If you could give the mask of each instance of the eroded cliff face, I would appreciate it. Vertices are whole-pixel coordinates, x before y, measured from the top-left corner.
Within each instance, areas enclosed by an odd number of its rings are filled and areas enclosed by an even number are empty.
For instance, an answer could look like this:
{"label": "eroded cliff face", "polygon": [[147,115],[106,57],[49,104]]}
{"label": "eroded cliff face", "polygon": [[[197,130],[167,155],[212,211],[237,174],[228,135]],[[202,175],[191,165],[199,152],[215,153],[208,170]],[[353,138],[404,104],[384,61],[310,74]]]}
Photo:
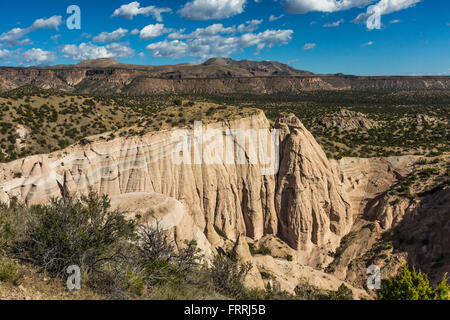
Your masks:
{"label": "eroded cliff face", "polygon": [[304,91],[339,90],[366,91],[429,90],[448,90],[450,86],[450,76],[417,76],[403,77],[397,76],[375,77],[367,77],[336,75],[315,75],[302,71],[289,69],[278,72],[276,67],[265,71],[263,64],[260,71],[248,71],[255,68],[245,69],[233,67],[193,65],[156,67],[152,66],[132,66],[119,64],[113,65],[89,65],[80,64],[71,66],[40,67],[22,68],[4,67],[0,68],[0,93],[27,85],[31,85],[44,89],[53,89],[68,92],[90,94],[105,94],[109,95],[122,94],[140,95],[153,94],[210,94],[233,93],[273,94],[280,93],[294,94]]}
{"label": "eroded cliff face", "polygon": [[329,258],[328,253],[333,251],[338,245],[341,237],[349,231],[353,220],[351,214],[349,201],[344,191],[338,184],[336,174],[322,149],[317,143],[314,138],[296,117],[281,117],[277,124],[281,130],[282,147],[280,169],[278,176],[275,199],[279,220],[279,232],[282,238],[292,247],[300,251],[299,258],[302,263],[316,266]]}
{"label": "eroded cliff face", "polygon": [[[336,249],[342,236],[347,233],[352,223],[350,202],[338,181],[335,171],[316,141],[294,115],[281,117],[276,126],[279,130],[279,147],[280,169],[270,172],[267,162],[251,162],[251,145],[236,138],[231,139],[235,157],[241,152],[248,163],[232,162],[220,162],[209,164],[174,163],[174,148],[178,142],[173,139],[173,130],[148,133],[142,136],[121,137],[108,141],[99,137],[91,137],[92,142],[84,146],[78,145],[51,154],[34,156],[0,165],[0,200],[5,201],[14,197],[29,204],[45,203],[52,197],[88,192],[89,188],[102,194],[107,194],[115,199],[131,194],[146,197],[150,194],[158,194],[175,199],[183,205],[195,227],[189,221],[185,221],[190,230],[201,230],[213,250],[229,241],[235,242],[241,234],[257,241],[266,235],[277,235],[298,252],[298,262],[315,267],[329,260],[328,252]],[[204,125],[202,129],[204,134],[208,129],[216,129],[221,137],[229,137],[229,130],[251,130],[271,136],[271,127],[263,112],[259,111],[247,117]],[[203,141],[205,155],[208,151],[208,141]],[[195,136],[192,128],[186,131]],[[195,156],[195,149],[189,155]],[[277,150],[272,148],[269,153]]]}
{"label": "eroded cliff face", "polygon": [[[416,164],[423,160],[420,156],[402,156],[374,159],[345,158],[338,161],[331,161],[338,174],[339,182],[349,197],[354,218],[354,222],[346,241],[341,242],[340,253],[328,267],[327,271],[342,279],[361,287],[365,285],[367,278],[366,268],[370,265],[377,265],[381,270],[382,278],[392,276],[405,262],[427,273],[431,282],[436,283],[440,282],[444,274],[450,272],[450,221],[450,190],[446,184],[412,197],[401,197],[393,192],[391,187],[397,183],[403,181],[413,172],[417,172]],[[426,181],[420,181],[419,185],[426,184]]]}

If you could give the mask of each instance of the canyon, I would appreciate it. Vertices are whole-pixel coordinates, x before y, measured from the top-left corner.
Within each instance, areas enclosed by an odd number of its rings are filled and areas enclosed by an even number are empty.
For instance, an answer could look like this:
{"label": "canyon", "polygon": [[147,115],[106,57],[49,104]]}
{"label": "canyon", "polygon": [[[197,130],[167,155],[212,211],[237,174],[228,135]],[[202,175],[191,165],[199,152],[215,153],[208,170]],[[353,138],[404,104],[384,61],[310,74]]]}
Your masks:
{"label": "canyon", "polygon": [[[0,202],[15,200],[29,205],[46,203],[53,197],[65,197],[87,193],[92,190],[109,196],[114,207],[127,212],[129,217],[140,216],[145,223],[158,224],[170,233],[179,248],[185,240],[194,239],[208,258],[220,251],[233,251],[239,260],[252,263],[253,268],[248,278],[248,285],[262,289],[268,282],[292,293],[298,283],[305,282],[322,289],[335,290],[343,283],[351,288],[356,298],[370,298],[374,294],[365,290],[367,260],[359,259],[385,243],[385,234],[392,232],[428,237],[426,247],[412,243],[409,252],[388,248],[390,262],[383,262],[384,276],[392,274],[406,261],[416,261],[427,270],[433,270],[432,280],[449,271],[450,264],[443,261],[450,249],[448,218],[449,196],[448,187],[421,200],[392,202],[388,192],[391,186],[408,176],[421,157],[415,156],[364,159],[360,158],[344,158],[340,160],[329,160],[320,146],[298,118],[291,114],[282,114],[275,123],[269,122],[261,110],[254,109],[246,115],[210,122],[203,126],[203,130],[216,129],[224,136],[229,129],[256,130],[266,131],[268,136],[273,128],[279,130],[279,169],[271,174],[260,174],[268,168],[262,163],[232,164],[228,163],[202,164],[173,164],[174,134],[176,128],[145,132],[141,135],[132,135],[109,138],[107,133],[88,138],[86,141],[52,153],[31,156],[0,165]],[[251,255],[248,245],[271,248],[272,255]],[[234,150],[244,149],[246,157],[250,157],[250,146],[233,139]],[[422,207],[431,208],[425,217],[417,213]],[[261,274],[270,274],[270,278],[263,278]],[[427,222],[418,226],[422,218]]]}

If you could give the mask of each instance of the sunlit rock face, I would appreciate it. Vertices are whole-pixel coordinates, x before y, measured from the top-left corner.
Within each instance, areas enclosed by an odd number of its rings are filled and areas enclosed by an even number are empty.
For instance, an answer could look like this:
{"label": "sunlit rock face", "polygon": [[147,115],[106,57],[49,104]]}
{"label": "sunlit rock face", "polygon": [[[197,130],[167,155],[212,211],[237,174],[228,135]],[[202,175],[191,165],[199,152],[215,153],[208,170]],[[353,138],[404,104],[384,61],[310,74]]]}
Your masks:
{"label": "sunlit rock face", "polygon": [[[51,197],[87,193],[90,189],[111,196],[117,202],[130,200],[128,194],[144,198],[156,194],[170,198],[183,205],[183,210],[189,218],[175,219],[174,226],[185,225],[184,239],[199,230],[214,249],[229,240],[235,242],[241,234],[256,240],[268,234],[277,235],[298,251],[298,262],[313,266],[324,263],[329,259],[328,252],[336,249],[342,236],[348,232],[352,222],[350,202],[339,184],[334,170],[320,147],[312,136],[295,116],[282,116],[273,129],[261,111],[252,115],[235,120],[226,120],[183,131],[195,139],[196,134],[208,137],[208,130],[215,130],[215,139],[224,138],[221,147],[211,148],[212,139],[204,139],[200,144],[204,156],[198,159],[198,151],[191,145],[190,149],[179,148],[180,140],[174,139],[180,131],[176,129],[149,133],[142,136],[119,137],[109,141],[96,137],[89,138],[92,142],[86,145],[76,145],[52,154],[32,156],[6,164],[0,165],[0,200],[7,201],[13,197],[30,205],[48,202]],[[234,129],[257,134],[256,147],[248,141],[229,136]],[[177,205],[169,207],[165,214],[173,214],[173,210],[181,211]],[[180,158],[180,149],[186,153],[181,158],[194,161],[173,161]],[[273,138],[276,143],[260,147]]]}

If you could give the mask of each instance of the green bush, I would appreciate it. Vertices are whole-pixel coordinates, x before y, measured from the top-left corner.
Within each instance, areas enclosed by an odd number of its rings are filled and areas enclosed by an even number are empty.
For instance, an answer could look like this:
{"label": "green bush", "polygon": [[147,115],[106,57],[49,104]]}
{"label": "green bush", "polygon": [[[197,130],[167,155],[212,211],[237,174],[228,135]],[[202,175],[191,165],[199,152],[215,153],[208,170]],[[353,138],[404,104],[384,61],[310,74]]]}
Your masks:
{"label": "green bush", "polygon": [[25,228],[28,210],[23,206],[18,204],[16,200],[12,199],[10,205],[0,204],[0,253],[8,250],[12,242],[21,234],[23,234]]}
{"label": "green bush", "polygon": [[382,281],[381,289],[377,291],[378,299],[383,300],[450,300],[449,292],[450,292],[447,282],[447,278],[444,274],[443,280],[434,289],[430,284],[427,275],[421,271],[417,271],[413,268],[412,273],[406,264],[395,277],[391,277]]}
{"label": "green bush", "polygon": [[19,269],[19,268],[16,263],[15,263],[8,259],[4,258],[0,259],[0,282],[4,282],[13,284],[15,286],[19,286],[22,282],[23,278],[23,274]]}
{"label": "green bush", "polygon": [[190,273],[194,272],[203,266],[203,261],[204,257],[200,248],[198,248],[197,243],[194,239],[190,241],[185,241],[185,247],[181,248],[176,256],[176,265],[178,269],[185,273]]}
{"label": "green bush", "polygon": [[247,263],[241,264],[227,256],[215,256],[212,266],[210,270],[211,276],[215,289],[222,294],[228,296],[238,299],[245,297],[246,289],[243,282],[252,267],[251,264]]}
{"label": "green bush", "polygon": [[183,277],[183,273],[175,267],[175,266],[172,262],[175,257],[175,248],[168,236],[157,224],[155,227],[151,226],[144,226],[139,229],[138,263],[144,271],[145,275],[145,281],[151,286],[161,285],[167,282],[180,282]]}
{"label": "green bush", "polygon": [[167,233],[163,232],[157,223],[156,226],[144,226],[139,229],[139,240],[137,264],[144,270],[144,280],[149,287],[161,286],[170,283],[174,283],[178,284],[190,280],[190,275],[195,274],[202,267],[201,262],[203,258],[201,251],[197,246],[196,241],[185,241],[185,247],[181,248],[176,252],[175,247],[172,242]]}
{"label": "green bush", "polygon": [[141,272],[133,270],[129,270],[131,271],[126,272],[126,280],[124,284],[124,289],[132,293],[137,296],[141,296],[145,293],[145,289],[146,287],[144,281],[144,277],[141,273]]}
{"label": "green bush", "polygon": [[307,283],[299,283],[294,290],[294,291],[298,298],[304,300],[329,300],[328,292],[327,292]]}
{"label": "green bush", "polygon": [[353,300],[353,291],[343,284],[341,284],[337,291],[333,292],[330,293],[330,300]]}
{"label": "green bush", "polygon": [[259,255],[257,254],[264,255],[271,255],[272,253],[270,248],[263,246],[262,246],[259,248],[255,248],[254,244],[249,243],[249,249],[251,254],[254,255]]}
{"label": "green bush", "polygon": [[134,238],[135,225],[134,221],[127,221],[122,212],[110,210],[110,201],[106,196],[100,197],[92,192],[87,196],[83,196],[79,199],[74,198],[68,199],[54,199],[47,205],[32,206],[29,210],[27,226],[21,239],[17,241],[15,245],[22,257],[50,272],[57,275],[63,274],[68,266],[77,265],[90,273],[102,273],[102,267],[105,263],[114,261],[123,255],[121,243]]}

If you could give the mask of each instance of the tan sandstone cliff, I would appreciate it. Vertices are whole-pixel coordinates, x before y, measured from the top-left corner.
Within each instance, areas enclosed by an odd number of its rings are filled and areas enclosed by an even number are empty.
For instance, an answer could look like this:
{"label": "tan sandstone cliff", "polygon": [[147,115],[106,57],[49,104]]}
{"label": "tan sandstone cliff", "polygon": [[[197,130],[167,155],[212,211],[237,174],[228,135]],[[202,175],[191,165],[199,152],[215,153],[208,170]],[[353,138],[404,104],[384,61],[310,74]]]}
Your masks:
{"label": "tan sandstone cliff", "polygon": [[[283,116],[276,125],[280,130],[280,170],[271,174],[262,174],[267,168],[266,164],[257,163],[173,164],[174,143],[172,138],[173,130],[153,132],[140,136],[120,137],[107,142],[97,137],[86,146],[76,145],[52,154],[32,156],[6,164],[0,165],[0,200],[5,201],[14,196],[28,204],[45,203],[51,198],[67,194],[86,193],[89,188],[115,198],[131,194],[145,198],[154,193],[175,199],[181,203],[192,221],[184,222],[193,230],[200,230],[213,250],[228,241],[235,242],[240,234],[256,240],[268,235],[277,235],[298,252],[298,261],[305,265],[316,266],[326,262],[328,258],[327,251],[333,251],[339,244],[340,238],[348,232],[352,222],[350,203],[339,184],[333,168],[318,144],[297,118],[293,116]],[[215,128],[225,137],[228,129],[261,130],[270,136],[270,124],[262,112],[258,111],[253,115],[238,119],[224,121],[203,126],[203,130]],[[250,145],[235,138],[233,142],[236,158],[238,151],[244,149],[244,158],[251,159]]]}

